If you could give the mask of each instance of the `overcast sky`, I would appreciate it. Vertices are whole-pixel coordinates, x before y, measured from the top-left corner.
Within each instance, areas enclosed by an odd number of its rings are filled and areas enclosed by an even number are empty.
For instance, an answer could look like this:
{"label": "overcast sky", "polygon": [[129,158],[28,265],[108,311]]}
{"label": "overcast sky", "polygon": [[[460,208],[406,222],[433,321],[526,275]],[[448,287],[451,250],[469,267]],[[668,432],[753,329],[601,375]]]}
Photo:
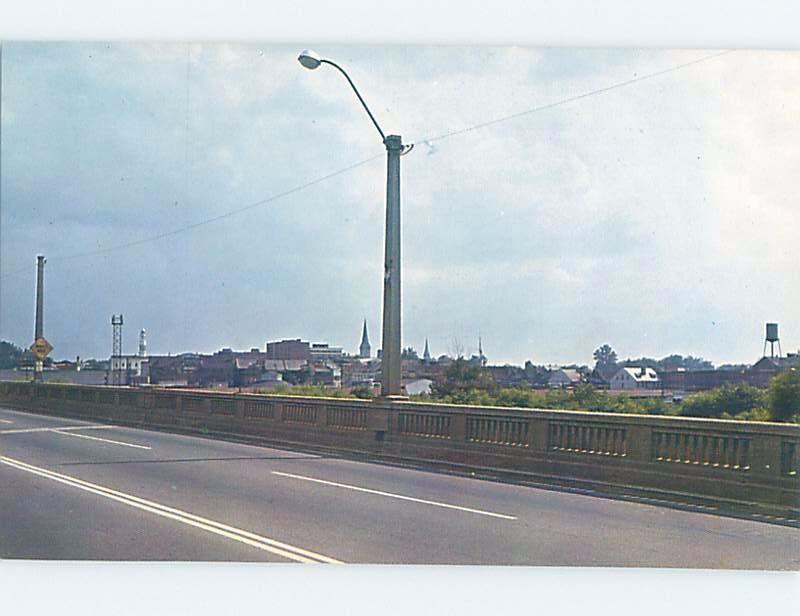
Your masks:
{"label": "overcast sky", "polygon": [[[677,353],[703,356],[715,362],[751,362],[761,355],[765,321],[779,321],[783,351],[800,348],[798,181],[800,174],[800,53],[737,51],[570,102],[425,143],[428,139],[686,64],[714,52],[430,47],[325,47],[317,50],[347,68],[385,131],[417,145],[402,161],[403,229],[403,345],[421,350],[428,336],[432,354],[475,353],[479,334],[490,363],[590,363],[593,349],[609,342],[621,357]],[[47,254],[45,335],[55,348],[54,357],[108,357],[111,347],[111,313],[125,314],[124,350],[134,352],[139,328],[147,328],[151,353],[263,347],[266,341],[290,337],[329,342],[355,353],[366,317],[374,350],[380,347],[385,171],[381,140],[342,76],[329,66],[310,73],[295,61],[304,44],[288,47],[248,45],[3,44],[0,337],[27,347],[32,342],[36,254]],[[375,156],[359,167],[215,222],[124,248],[98,252],[170,232],[264,200]]]}

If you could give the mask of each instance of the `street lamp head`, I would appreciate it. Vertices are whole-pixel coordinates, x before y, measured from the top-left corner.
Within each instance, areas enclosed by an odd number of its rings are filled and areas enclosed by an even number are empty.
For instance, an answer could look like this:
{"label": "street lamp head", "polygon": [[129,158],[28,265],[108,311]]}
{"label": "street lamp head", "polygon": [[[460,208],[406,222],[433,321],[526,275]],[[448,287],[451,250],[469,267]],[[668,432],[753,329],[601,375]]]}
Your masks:
{"label": "street lamp head", "polygon": [[321,59],[319,55],[312,50],[305,50],[298,56],[298,60],[302,66],[306,68],[311,70],[315,69],[319,67],[321,63]]}

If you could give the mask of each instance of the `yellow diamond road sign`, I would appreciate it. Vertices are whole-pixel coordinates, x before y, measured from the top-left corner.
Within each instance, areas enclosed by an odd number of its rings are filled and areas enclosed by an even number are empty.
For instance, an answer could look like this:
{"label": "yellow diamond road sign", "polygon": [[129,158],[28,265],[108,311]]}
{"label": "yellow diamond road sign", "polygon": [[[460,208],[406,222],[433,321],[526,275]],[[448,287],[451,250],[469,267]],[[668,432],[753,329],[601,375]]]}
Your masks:
{"label": "yellow diamond road sign", "polygon": [[42,337],[36,340],[30,348],[30,349],[37,358],[37,359],[42,360],[54,349],[47,340]]}

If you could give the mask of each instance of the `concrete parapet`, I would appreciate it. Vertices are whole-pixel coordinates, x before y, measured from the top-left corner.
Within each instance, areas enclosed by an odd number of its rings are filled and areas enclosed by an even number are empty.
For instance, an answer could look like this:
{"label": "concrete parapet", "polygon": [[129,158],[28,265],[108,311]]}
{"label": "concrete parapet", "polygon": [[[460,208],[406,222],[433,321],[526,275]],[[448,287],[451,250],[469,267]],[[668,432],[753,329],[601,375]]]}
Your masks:
{"label": "concrete parapet", "polygon": [[0,382],[0,400],[9,406],[40,413],[176,431],[340,453],[473,472],[526,482],[597,489],[608,492],[630,492],[701,501],[718,508],[794,517],[800,516],[800,479],[798,472],[800,425],[541,409],[462,406],[379,399],[374,401],[211,392],[197,390],[92,386],[40,383]]}

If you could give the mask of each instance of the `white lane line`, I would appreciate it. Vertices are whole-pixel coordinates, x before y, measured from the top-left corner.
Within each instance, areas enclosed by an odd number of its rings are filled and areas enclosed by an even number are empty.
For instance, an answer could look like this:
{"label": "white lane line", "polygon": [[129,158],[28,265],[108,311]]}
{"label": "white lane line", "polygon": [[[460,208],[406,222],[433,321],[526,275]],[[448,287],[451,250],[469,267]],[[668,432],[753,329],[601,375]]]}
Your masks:
{"label": "white lane line", "polygon": [[129,447],[147,450],[151,450],[151,447],[147,446],[124,442],[115,440],[96,437],[77,433],[78,432],[63,432],[58,429],[54,429],[53,432],[61,435],[81,438]]}
{"label": "white lane line", "polygon": [[143,510],[165,518],[171,519],[244,544],[296,561],[306,563],[324,563],[341,564],[342,561],[253,533],[190,513],[95,484],[77,478],[34,466],[16,459],[0,456],[0,463],[64,484]]}
{"label": "white lane line", "polygon": [[423,499],[392,493],[345,484],[299,475],[277,471],[271,471],[274,475],[317,483],[351,490],[366,493],[434,506],[504,519],[509,520],[516,520],[518,517],[478,509]]}
{"label": "white lane line", "polygon": [[0,419],[0,423],[12,424],[15,423],[11,420]]}
{"label": "white lane line", "polygon": [[32,428],[18,429],[0,430],[0,435],[5,434],[20,434],[27,433],[50,432],[61,430],[62,431],[85,430],[108,429],[114,428],[114,426],[106,425],[79,425],[75,426],[62,426],[44,427]]}

